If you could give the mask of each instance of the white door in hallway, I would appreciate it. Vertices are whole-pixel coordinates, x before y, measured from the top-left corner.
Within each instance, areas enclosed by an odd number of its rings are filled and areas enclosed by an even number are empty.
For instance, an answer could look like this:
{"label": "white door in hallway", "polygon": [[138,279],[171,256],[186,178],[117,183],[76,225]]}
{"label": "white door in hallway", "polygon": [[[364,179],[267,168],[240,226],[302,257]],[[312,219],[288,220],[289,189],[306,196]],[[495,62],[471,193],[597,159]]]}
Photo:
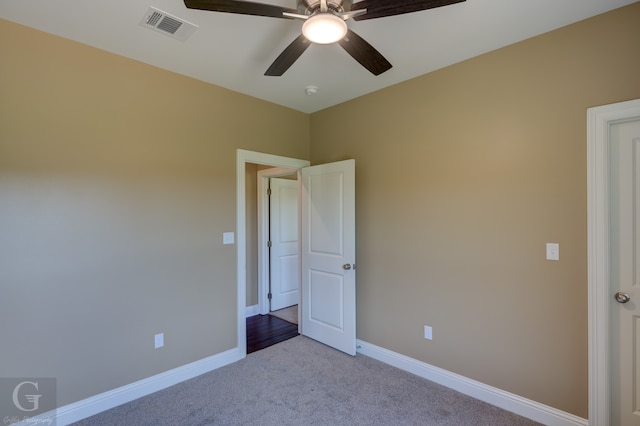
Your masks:
{"label": "white door in hallway", "polygon": [[298,249],[298,180],[276,178],[270,178],[270,239],[271,243],[270,256],[271,312],[298,304],[299,298],[299,291],[300,275]]}
{"label": "white door in hallway", "polygon": [[640,426],[640,420],[640,118],[633,121],[622,122],[611,125],[610,130],[609,160],[610,196],[610,275],[611,297],[610,302],[611,322],[611,357],[610,361],[611,377],[611,425],[628,426]]}
{"label": "white door in hallway", "polygon": [[301,219],[302,293],[301,322],[302,334],[352,355],[356,354],[356,297],[355,248],[355,160],[348,160],[338,162],[302,168]]}

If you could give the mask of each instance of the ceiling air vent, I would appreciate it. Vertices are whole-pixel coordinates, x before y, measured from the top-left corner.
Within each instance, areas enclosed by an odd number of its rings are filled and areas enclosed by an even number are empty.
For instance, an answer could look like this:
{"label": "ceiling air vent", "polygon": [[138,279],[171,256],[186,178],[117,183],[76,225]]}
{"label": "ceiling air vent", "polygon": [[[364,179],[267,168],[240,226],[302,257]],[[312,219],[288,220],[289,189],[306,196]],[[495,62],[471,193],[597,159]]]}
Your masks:
{"label": "ceiling air vent", "polygon": [[185,41],[198,27],[193,24],[154,8],[150,7],[140,22],[141,26],[151,29],[177,39],[183,41]]}

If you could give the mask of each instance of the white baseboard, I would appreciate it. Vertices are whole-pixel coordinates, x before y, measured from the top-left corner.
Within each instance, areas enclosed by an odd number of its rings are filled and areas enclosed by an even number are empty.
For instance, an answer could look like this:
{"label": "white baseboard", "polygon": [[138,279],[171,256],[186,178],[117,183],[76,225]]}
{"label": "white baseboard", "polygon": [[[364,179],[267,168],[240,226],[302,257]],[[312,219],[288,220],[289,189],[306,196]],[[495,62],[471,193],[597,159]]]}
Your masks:
{"label": "white baseboard", "polygon": [[259,305],[254,305],[252,306],[247,306],[246,309],[246,317],[250,317],[256,315],[258,315],[260,312]]}
{"label": "white baseboard", "polygon": [[[357,351],[362,354],[478,399],[522,416],[549,426],[589,426],[588,420],[479,382],[366,342],[357,340]],[[26,420],[16,425],[49,424],[55,419],[57,426],[64,426],[166,388],[237,361],[243,358],[238,347],[224,352],[156,375],[86,399],[61,407],[54,411]]]}
{"label": "white baseboard", "polygon": [[357,340],[357,351],[362,354],[455,390],[519,415],[549,426],[589,426],[588,420],[537,402],[519,396],[448,371],[363,341]]}
{"label": "white baseboard", "polygon": [[239,348],[235,348],[176,368],[156,375],[85,399],[59,408],[58,409],[24,421],[19,424],[31,425],[36,424],[51,424],[55,419],[57,426],[64,426],[91,416],[166,388],[237,361],[243,358],[240,353]]}

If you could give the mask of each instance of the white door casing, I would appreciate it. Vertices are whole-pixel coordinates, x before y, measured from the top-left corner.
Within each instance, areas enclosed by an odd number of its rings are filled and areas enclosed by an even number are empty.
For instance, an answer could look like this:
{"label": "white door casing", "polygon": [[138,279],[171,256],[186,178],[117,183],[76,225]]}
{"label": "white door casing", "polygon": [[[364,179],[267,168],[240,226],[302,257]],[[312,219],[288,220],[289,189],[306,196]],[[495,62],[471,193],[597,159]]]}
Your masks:
{"label": "white door casing", "polygon": [[635,100],[592,108],[587,111],[587,161],[588,229],[588,304],[589,314],[588,318],[589,338],[589,421],[591,425],[606,426],[611,425],[611,338],[610,334],[611,320],[611,309],[619,306],[614,306],[612,288],[610,281],[611,262],[609,245],[610,241],[610,208],[609,204],[610,192],[609,182],[610,162],[609,148],[612,140],[611,127],[622,122],[640,119],[640,100]]}
{"label": "white door casing", "polygon": [[298,232],[299,225],[298,210],[298,180],[270,178],[270,237],[271,245],[270,252],[271,311],[275,311],[295,305],[299,303],[300,268]]}
{"label": "white door casing", "polygon": [[355,304],[356,300],[355,241],[355,160],[348,160],[339,162],[309,167],[302,169],[301,218],[302,296],[301,322],[303,334],[351,355],[356,354],[356,319]]}
{"label": "white door casing", "polygon": [[634,121],[627,121],[611,125],[610,130],[609,158],[610,196],[610,276],[611,294],[615,296],[610,299],[611,307],[611,420],[612,425],[640,426],[640,352],[640,306],[640,281],[637,274],[640,269],[640,232],[638,228],[640,216],[640,118]]}

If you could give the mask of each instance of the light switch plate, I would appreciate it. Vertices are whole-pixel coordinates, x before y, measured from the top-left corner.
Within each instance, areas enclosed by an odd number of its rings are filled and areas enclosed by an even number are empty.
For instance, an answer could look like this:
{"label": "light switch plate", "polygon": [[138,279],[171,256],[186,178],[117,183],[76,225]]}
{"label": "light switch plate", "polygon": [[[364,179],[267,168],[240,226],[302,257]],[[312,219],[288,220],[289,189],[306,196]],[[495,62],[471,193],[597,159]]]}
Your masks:
{"label": "light switch plate", "polygon": [[234,244],[234,232],[224,232],[223,235],[223,244]]}
{"label": "light switch plate", "polygon": [[549,260],[555,260],[555,261],[559,260],[559,244],[557,243],[547,243],[546,246],[546,259]]}

